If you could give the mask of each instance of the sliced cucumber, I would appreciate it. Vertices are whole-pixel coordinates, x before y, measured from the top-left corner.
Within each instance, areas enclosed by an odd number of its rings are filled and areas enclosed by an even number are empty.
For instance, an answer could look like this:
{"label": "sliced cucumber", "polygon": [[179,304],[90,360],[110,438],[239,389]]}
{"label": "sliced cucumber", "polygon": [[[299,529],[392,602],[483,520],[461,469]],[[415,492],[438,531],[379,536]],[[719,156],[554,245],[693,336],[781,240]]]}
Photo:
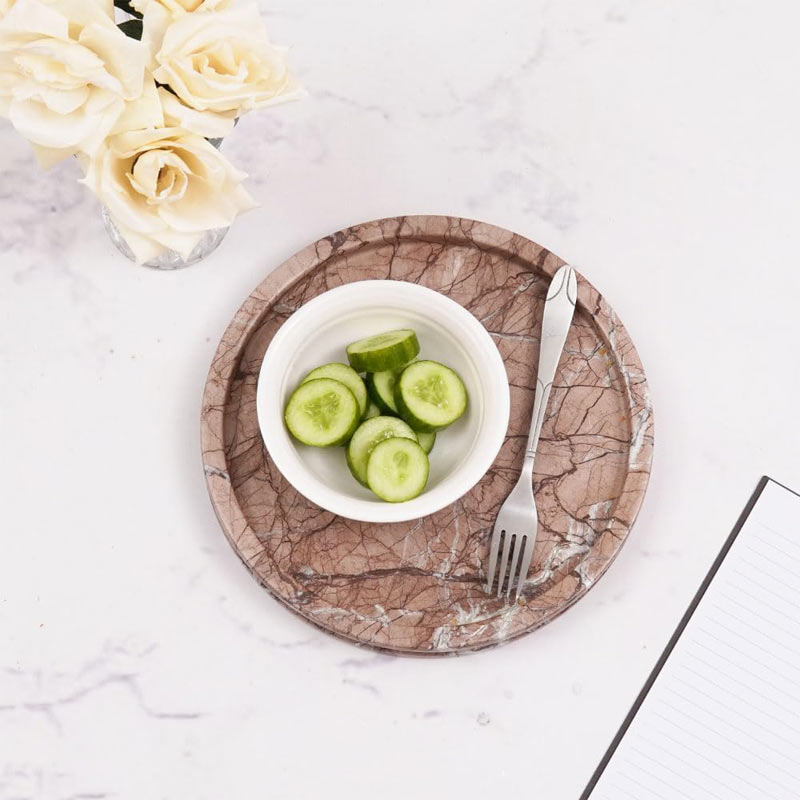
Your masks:
{"label": "sliced cucumber", "polygon": [[455,371],[437,362],[422,360],[409,365],[400,375],[395,386],[395,401],[400,415],[416,431],[435,432],[444,428],[456,421],[465,411],[467,406],[467,394],[463,382]]}
{"label": "sliced cucumber", "polygon": [[358,373],[346,364],[334,362],[313,369],[304,377],[301,383],[320,378],[329,378],[338,381],[346,386],[354,395],[359,405],[361,417],[365,413],[368,400],[366,386]]}
{"label": "sliced cucumber", "polygon": [[420,347],[415,332],[409,329],[400,329],[369,337],[355,342],[346,347],[347,353],[350,364],[356,372],[379,372],[387,370],[398,370],[418,355]]}
{"label": "sliced cucumber", "polygon": [[376,445],[387,439],[395,437],[405,438],[416,441],[416,434],[406,423],[396,417],[384,416],[377,416],[362,423],[354,433],[347,448],[347,463],[353,476],[362,484],[367,485],[367,464]]}
{"label": "sliced cucumber", "polygon": [[370,400],[368,403],[367,409],[363,416],[362,421],[365,421],[372,418],[380,415],[381,411],[375,403]]}
{"label": "sliced cucumber", "polygon": [[429,471],[428,457],[422,447],[414,439],[394,437],[384,440],[376,445],[369,459],[367,467],[367,482],[369,487],[378,497],[389,502],[403,502],[414,498],[422,492],[427,482]]}
{"label": "sliced cucumber", "polygon": [[294,437],[304,444],[319,447],[327,447],[339,445],[347,441],[356,429],[361,416],[357,400],[351,391],[341,382],[328,378],[318,378],[302,383],[291,396],[286,406],[284,416],[285,424]]}
{"label": "sliced cucumber", "polygon": [[436,434],[431,432],[416,431],[417,438],[420,445],[427,454],[431,452],[434,446],[436,439]]}
{"label": "sliced cucumber", "polygon": [[368,373],[366,377],[366,384],[369,395],[373,402],[380,408],[381,412],[390,414],[397,415],[397,408],[394,399],[394,389],[398,372],[391,370],[372,373]]}

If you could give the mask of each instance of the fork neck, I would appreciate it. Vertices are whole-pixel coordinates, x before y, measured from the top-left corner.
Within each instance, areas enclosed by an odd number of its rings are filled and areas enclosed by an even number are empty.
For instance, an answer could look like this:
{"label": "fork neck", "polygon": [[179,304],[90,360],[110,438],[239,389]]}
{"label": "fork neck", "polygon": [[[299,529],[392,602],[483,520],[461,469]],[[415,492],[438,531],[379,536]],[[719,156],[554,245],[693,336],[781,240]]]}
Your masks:
{"label": "fork neck", "polygon": [[535,452],[526,450],[525,456],[521,472],[520,480],[525,480],[532,483],[533,477],[533,472]]}

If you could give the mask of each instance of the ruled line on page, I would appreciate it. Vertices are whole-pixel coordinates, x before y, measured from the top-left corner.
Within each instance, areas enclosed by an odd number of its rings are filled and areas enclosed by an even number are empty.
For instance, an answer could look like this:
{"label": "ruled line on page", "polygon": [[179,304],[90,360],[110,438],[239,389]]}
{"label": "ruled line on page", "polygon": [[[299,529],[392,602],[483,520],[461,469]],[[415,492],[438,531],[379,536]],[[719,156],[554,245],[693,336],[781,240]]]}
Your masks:
{"label": "ruled line on page", "polygon": [[787,536],[783,533],[767,525],[761,521],[757,521],[757,523],[760,527],[765,529],[779,538],[784,540],[788,542],[796,547],[800,549],[800,542],[794,540]]}
{"label": "ruled line on page", "polygon": [[[652,764],[668,772],[683,781],[702,790],[706,793],[720,800],[730,800],[702,784],[698,783],[694,780],[687,777],[670,766],[645,753],[638,747],[632,745],[631,750]],[[745,796],[735,790],[733,791],[748,800]],[[654,772],[653,777],[659,777]],[[679,791],[678,787],[672,787]]]}
{"label": "ruled line on page", "polygon": [[[688,800],[692,800],[690,796],[687,795],[680,789],[672,783],[668,782],[663,776],[656,774],[646,769],[638,763],[627,761],[627,765],[634,768],[638,771],[643,772],[648,779],[652,780],[654,779],[663,784],[674,794],[670,796],[675,797],[676,792],[682,797],[688,798]],[[635,748],[631,748],[634,752],[635,752]]]}
{"label": "ruled line on page", "polygon": [[792,569],[777,561],[776,560],[765,555],[760,551],[758,549],[748,545],[747,550],[754,555],[766,561],[784,571],[794,575]]}
{"label": "ruled line on page", "polygon": [[[726,612],[725,616],[730,618],[737,623],[755,631],[757,633],[764,637],[769,639],[772,641],[768,634],[764,633],[761,629],[729,612]],[[800,655],[798,651],[781,642],[773,642],[796,655]],[[714,617],[709,619],[714,622]]]}
{"label": "ruled line on page", "polygon": [[[774,653],[768,653],[774,658],[781,661],[794,668],[800,668],[800,655],[796,651],[792,651],[798,657],[794,660],[786,659]],[[718,627],[730,631],[733,629],[727,628],[721,623],[717,623]],[[761,631],[757,631],[765,638],[769,641],[769,637]]]}
{"label": "ruled line on page", "polygon": [[[775,606],[767,603],[763,598],[739,585],[736,590],[740,594],[762,603],[764,607],[782,615],[787,616],[786,612],[779,609]],[[782,600],[788,605],[800,609],[800,604],[794,604],[786,600]],[[780,596],[770,592],[770,595],[780,600],[781,600]],[[794,620],[797,616],[788,615],[790,619]],[[766,591],[762,589],[762,595]]]}
{"label": "ruled line on page", "polygon": [[766,479],[755,501],[726,544],[724,552],[689,610],[669,648],[614,744],[584,796],[593,800],[756,800],[797,800],[800,796],[800,622],[800,496]]}
{"label": "ruled line on page", "polygon": [[684,665],[682,665],[682,669],[705,681],[721,691],[739,702],[744,704],[778,723],[783,725],[793,732],[800,736],[800,728],[796,728],[779,717],[769,712],[762,709],[757,705],[737,696],[736,692],[732,690],[715,683],[712,679],[698,671]]}
{"label": "ruled line on page", "polygon": [[[738,599],[723,593],[722,597],[727,601],[739,607],[764,622],[771,622],[770,619],[760,614],[750,606],[744,604]],[[752,595],[749,595],[760,602],[765,608],[769,609],[770,614],[777,614],[782,617],[787,619],[791,622],[795,622],[795,618],[789,614],[774,608],[773,606],[766,604],[763,600]]]}
{"label": "ruled line on page", "polygon": [[[774,665],[768,664],[755,658],[752,654],[748,653],[740,648],[716,636],[711,632],[699,626],[698,630],[703,633],[706,639],[706,643],[697,642],[698,646],[709,648],[707,640],[711,639],[731,649],[741,657],[746,658],[767,669],[775,669]],[[788,666],[800,675],[800,667],[788,660],[782,660],[775,658]]]}
{"label": "ruled line on page", "polygon": [[[743,776],[739,775],[734,769],[706,756],[706,761],[722,770],[729,770],[731,774],[760,791],[764,791],[761,788]],[[767,774],[753,767],[749,767],[758,777],[776,785],[780,788],[786,788],[779,782],[772,778]],[[658,735],[662,736],[683,749],[692,751],[688,746],[663,731],[659,731]],[[696,771],[700,769],[697,764],[681,759],[685,764]],[[741,761],[736,764],[744,766]],[[641,740],[647,742],[647,738]]]}
{"label": "ruled line on page", "polygon": [[[762,584],[753,580],[748,574],[735,569],[731,571],[752,583],[753,583],[761,589],[778,598],[782,599],[780,595],[776,593],[773,589],[766,587]],[[751,571],[754,571],[772,578],[772,580],[790,590],[792,589],[791,585],[782,581],[778,578],[767,573],[752,564],[749,567]],[[791,603],[791,601],[784,601],[800,608],[800,604]]]}
{"label": "ruled line on page", "polygon": [[[724,617],[728,617],[737,623],[749,627],[762,635],[772,639],[770,635],[764,632],[764,626],[757,626],[726,609],[716,606],[709,610],[719,612]],[[799,641],[800,643],[800,636],[792,631],[782,627],[774,622],[770,621],[769,625],[772,631],[777,631]],[[780,642],[776,643],[780,645],[798,655],[798,651]]]}
{"label": "ruled line on page", "polygon": [[[796,697],[773,682],[765,680],[762,675],[744,667],[739,663],[727,661],[727,665],[732,666],[746,673],[752,678],[758,681],[761,681],[779,693],[789,698],[794,701],[798,701]],[[714,670],[719,668],[706,661],[693,653],[690,652],[686,654],[691,658],[698,661],[707,667]],[[694,644],[699,647],[705,647],[701,642],[695,642]],[[708,651],[714,653],[714,650]]]}
{"label": "ruled line on page", "polygon": [[621,792],[624,796],[632,799],[633,800],[638,800],[637,795],[632,794],[629,790],[616,785],[612,784],[610,788],[612,788],[617,792]]}
{"label": "ruled line on page", "polygon": [[[691,717],[681,710],[670,707],[676,713],[682,716],[688,716],[693,722],[706,730],[715,737],[723,739],[728,746],[734,746],[743,751],[745,757],[752,757],[752,752],[747,746],[706,724],[701,720],[695,717]],[[664,715],[654,711],[653,714],[674,727],[684,735],[688,735],[703,744],[730,758],[735,758],[716,745],[711,744],[709,737],[704,738],[690,731]],[[772,761],[765,762],[773,769],[777,769],[790,777],[794,774]],[[782,756],[794,764],[795,757],[787,755]],[[736,729],[743,734],[747,740],[747,732],[741,729]],[[745,764],[742,760],[740,763]]]}
{"label": "ruled line on page", "polygon": [[758,542],[788,558],[797,558],[797,553],[790,552],[779,546],[777,544],[762,536],[753,536],[754,541]]}
{"label": "ruled line on page", "polygon": [[[737,717],[748,724],[756,727],[773,736],[780,741],[786,741],[781,735],[774,733],[771,729],[764,726],[756,720],[749,718],[742,714]],[[678,693],[671,689],[667,690],[689,702],[695,702],[690,699]],[[714,698],[710,698],[722,706],[724,710],[728,710],[728,704]],[[748,736],[752,735],[752,731],[744,731]],[[712,714],[705,707],[702,709],[707,713]],[[723,717],[716,715],[719,720],[724,721]]]}
{"label": "ruled line on page", "polygon": [[[643,784],[635,778],[626,775],[626,780],[641,788],[651,792],[652,796],[659,800],[672,800],[672,798],[668,798]],[[610,795],[606,795],[606,800],[613,800],[613,796]],[[636,799],[640,800],[640,795],[635,795]]]}

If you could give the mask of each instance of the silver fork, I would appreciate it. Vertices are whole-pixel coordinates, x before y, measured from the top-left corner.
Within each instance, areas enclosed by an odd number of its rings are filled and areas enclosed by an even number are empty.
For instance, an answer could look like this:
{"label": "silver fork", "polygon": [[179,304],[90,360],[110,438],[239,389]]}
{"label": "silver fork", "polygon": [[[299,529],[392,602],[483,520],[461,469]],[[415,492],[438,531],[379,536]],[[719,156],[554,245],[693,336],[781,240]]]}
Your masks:
{"label": "silver fork", "polygon": [[558,364],[572,320],[577,296],[577,282],[575,270],[570,265],[564,265],[554,275],[548,290],[543,315],[535,398],[530,429],[522,471],[517,483],[501,507],[495,523],[491,543],[486,590],[490,593],[497,573],[497,597],[501,596],[505,584],[507,599],[516,581],[516,602],[529,571],[538,529],[538,518],[533,491],[533,465],[549,396]]}

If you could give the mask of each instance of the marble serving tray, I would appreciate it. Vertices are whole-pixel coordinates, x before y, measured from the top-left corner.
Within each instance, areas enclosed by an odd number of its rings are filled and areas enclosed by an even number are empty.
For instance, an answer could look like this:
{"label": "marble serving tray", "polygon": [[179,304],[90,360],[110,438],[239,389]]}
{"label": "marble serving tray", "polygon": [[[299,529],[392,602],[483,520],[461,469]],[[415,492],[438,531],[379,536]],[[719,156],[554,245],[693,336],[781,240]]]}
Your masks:
{"label": "marble serving tray", "polygon": [[[484,594],[483,573],[494,517],[519,473],[531,413],[542,309],[549,279],[563,261],[538,244],[498,227],[454,217],[416,216],[377,220],[340,231],[305,248],[269,275],[242,305],[223,336],[212,363],[205,390],[202,415],[202,449],[210,497],[226,537],[247,567],[277,599],[312,623],[340,637],[377,648],[416,654],[448,654],[486,648],[511,640],[548,622],[582,597],[610,565],[631,530],[648,484],[653,444],[653,422],[646,378],[632,341],[609,305],[591,284],[580,276],[578,307],[551,395],[536,462],[535,490],[539,515],[539,533],[529,580],[519,605],[507,604]],[[281,324],[307,300],[333,287],[366,278],[413,281],[448,295],[474,313],[494,338],[505,361],[511,387],[511,418],[507,438],[492,468],[474,488],[452,506],[421,520],[387,525],[354,522],[321,510],[294,490],[277,471],[262,442],[256,416],[256,382],[265,349]]]}

